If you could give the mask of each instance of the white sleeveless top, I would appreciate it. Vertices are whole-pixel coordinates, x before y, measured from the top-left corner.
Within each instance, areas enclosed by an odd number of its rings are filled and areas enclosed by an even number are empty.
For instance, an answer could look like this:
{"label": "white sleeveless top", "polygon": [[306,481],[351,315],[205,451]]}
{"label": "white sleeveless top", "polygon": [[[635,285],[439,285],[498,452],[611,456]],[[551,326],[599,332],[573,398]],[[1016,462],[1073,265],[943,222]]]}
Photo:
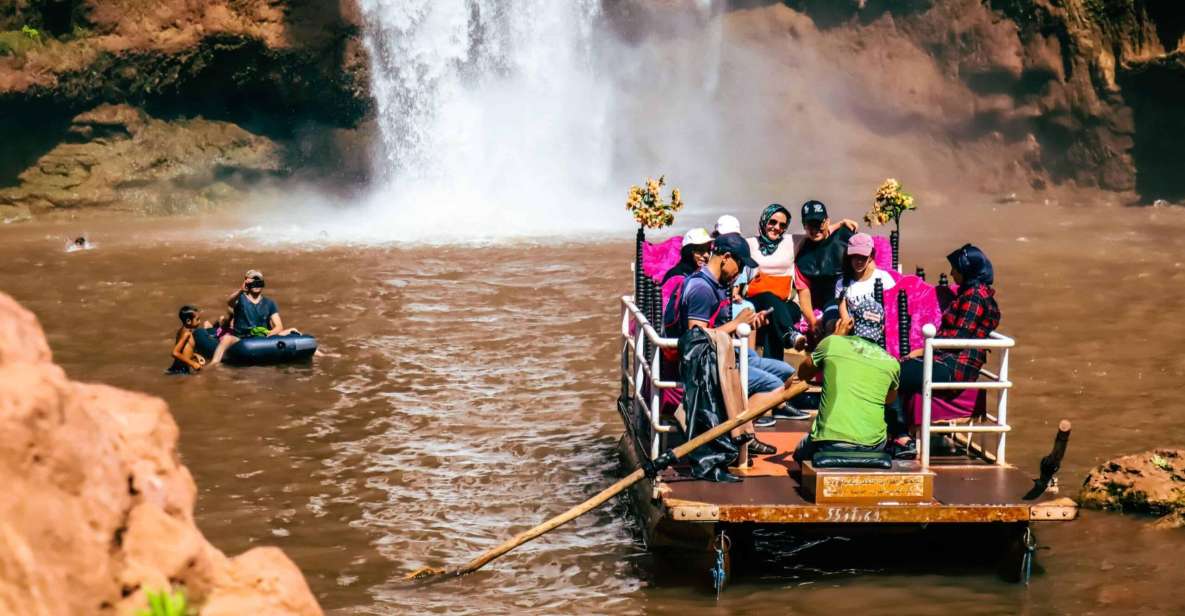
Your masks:
{"label": "white sleeveless top", "polygon": [[760,252],[758,239],[754,237],[747,238],[751,256],[759,265],[758,270],[761,274],[778,277],[788,277],[793,275],[794,265],[794,243],[792,238],[787,235],[772,254],[764,255]]}

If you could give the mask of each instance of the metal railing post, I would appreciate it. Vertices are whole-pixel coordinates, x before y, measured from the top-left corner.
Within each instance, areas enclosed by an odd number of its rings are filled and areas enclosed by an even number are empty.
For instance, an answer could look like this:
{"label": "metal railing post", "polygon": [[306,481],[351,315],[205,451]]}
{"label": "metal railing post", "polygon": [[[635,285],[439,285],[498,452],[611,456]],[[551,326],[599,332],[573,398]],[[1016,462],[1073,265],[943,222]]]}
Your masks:
{"label": "metal railing post", "polygon": [[[1007,425],[1007,406],[1009,389],[1005,388],[1000,391],[997,412],[997,424],[1003,426]],[[1002,355],[1001,364],[998,377],[1001,382],[1009,383],[1009,357],[1010,349],[1005,348]],[[997,445],[996,460],[996,464],[1001,465],[1006,465],[1005,455],[1007,432],[1000,432]]]}
{"label": "metal railing post", "polygon": [[930,430],[932,407],[932,395],[933,363],[934,355],[933,341],[937,329],[931,324],[926,324],[923,328],[923,333],[925,337],[923,363],[922,412],[920,448],[922,469],[928,471],[930,459]]}
{"label": "metal railing post", "polygon": [[653,435],[651,451],[651,459],[657,458],[660,453],[660,446],[661,434],[657,427],[660,425],[660,402],[661,392],[659,388],[655,386],[654,381],[660,379],[660,365],[661,349],[655,345],[650,345],[652,353],[650,376],[651,374],[651,388],[650,419],[653,431]]}

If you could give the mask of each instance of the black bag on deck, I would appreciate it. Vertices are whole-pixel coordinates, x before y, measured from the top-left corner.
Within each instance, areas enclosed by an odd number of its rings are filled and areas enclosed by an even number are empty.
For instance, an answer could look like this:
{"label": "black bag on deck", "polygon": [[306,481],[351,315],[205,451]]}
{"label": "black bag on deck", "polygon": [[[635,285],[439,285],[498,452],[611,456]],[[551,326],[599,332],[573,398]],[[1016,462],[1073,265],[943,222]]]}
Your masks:
{"label": "black bag on deck", "polygon": [[[680,357],[680,379],[684,387],[684,397],[682,402],[686,416],[687,436],[689,440],[727,420],[727,413],[720,389],[717,352],[711,338],[702,328],[694,327],[679,338],[678,348]],[[702,476],[718,466],[733,464],[740,451],[727,434],[689,453],[685,459],[690,462],[693,476]],[[732,357],[724,360],[732,362]]]}

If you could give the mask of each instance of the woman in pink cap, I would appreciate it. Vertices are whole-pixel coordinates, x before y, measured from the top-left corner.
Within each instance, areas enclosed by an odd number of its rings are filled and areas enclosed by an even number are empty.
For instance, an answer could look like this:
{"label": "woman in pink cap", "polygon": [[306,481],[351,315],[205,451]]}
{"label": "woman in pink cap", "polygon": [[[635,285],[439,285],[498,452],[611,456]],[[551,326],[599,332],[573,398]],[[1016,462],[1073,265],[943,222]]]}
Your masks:
{"label": "woman in pink cap", "polygon": [[[851,318],[865,328],[873,328],[878,320],[854,319],[855,315],[861,314],[866,305],[877,302],[874,293],[876,280],[881,281],[883,290],[887,291],[895,286],[895,282],[890,273],[877,269],[874,258],[875,250],[872,237],[865,233],[856,233],[849,240],[846,251],[844,275],[836,282],[835,296],[839,306],[840,320]],[[881,339],[881,332],[865,331],[855,331],[856,335],[873,340]],[[883,332],[883,322],[879,325]]]}

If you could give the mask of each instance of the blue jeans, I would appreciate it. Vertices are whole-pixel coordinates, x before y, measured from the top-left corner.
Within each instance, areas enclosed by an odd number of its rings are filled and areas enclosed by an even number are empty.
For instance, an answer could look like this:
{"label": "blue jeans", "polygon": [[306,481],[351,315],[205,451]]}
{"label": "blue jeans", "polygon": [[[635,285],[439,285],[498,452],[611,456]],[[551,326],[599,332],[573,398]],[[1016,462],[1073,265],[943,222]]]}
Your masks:
{"label": "blue jeans", "polygon": [[785,382],[794,372],[793,367],[783,361],[759,356],[754,350],[748,349],[748,392],[750,396],[754,394],[775,391],[782,388]]}

